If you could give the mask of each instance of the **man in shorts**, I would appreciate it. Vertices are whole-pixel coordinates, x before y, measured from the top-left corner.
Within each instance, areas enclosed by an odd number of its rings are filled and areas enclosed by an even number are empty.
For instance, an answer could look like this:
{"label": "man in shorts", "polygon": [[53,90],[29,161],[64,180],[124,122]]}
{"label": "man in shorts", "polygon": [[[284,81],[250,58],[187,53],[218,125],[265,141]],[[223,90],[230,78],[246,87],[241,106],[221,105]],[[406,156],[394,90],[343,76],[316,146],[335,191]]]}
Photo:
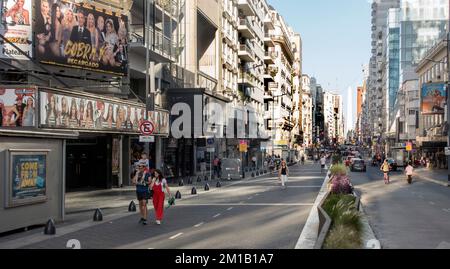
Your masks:
{"label": "man in shorts", "polygon": [[137,164],[136,173],[132,181],[135,186],[136,184],[136,190],[137,198],[139,202],[139,207],[141,218],[139,222],[144,225],[147,225],[148,207],[147,209],[148,199],[151,199],[150,190],[151,176],[148,170],[146,161],[141,160]]}

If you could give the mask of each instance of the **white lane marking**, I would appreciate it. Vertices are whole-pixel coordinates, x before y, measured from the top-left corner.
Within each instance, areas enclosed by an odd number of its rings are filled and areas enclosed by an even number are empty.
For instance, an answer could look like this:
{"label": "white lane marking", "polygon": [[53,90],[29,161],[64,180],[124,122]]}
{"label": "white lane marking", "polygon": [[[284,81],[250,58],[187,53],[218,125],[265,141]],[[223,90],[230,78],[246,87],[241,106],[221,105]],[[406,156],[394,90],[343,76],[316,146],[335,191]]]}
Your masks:
{"label": "white lane marking", "polygon": [[233,207],[231,207],[226,210],[229,211],[233,209]]}
{"label": "white lane marking", "polygon": [[171,240],[172,240],[182,235],[183,235],[183,233],[179,233],[169,238]]}
{"label": "white lane marking", "polygon": [[247,203],[241,202],[238,204],[180,204],[176,206],[178,207],[182,206],[186,207],[203,206],[210,206],[208,207],[215,206],[221,206],[219,207],[226,206],[234,206],[232,207],[241,206],[312,206],[315,204],[313,203]]}
{"label": "white lane marking", "polygon": [[222,215],[220,213],[214,216],[212,217],[214,218],[216,218]]}
{"label": "white lane marking", "polygon": [[250,200],[254,198],[253,197],[250,197],[246,200]]}
{"label": "white lane marking", "polygon": [[431,201],[428,203],[431,205],[435,205],[435,203]]}
{"label": "white lane marking", "polygon": [[448,213],[450,213],[450,209],[441,209],[444,211]]}
{"label": "white lane marking", "polygon": [[205,224],[206,223],[202,222],[193,226],[195,227],[196,228],[197,228]]}
{"label": "white lane marking", "polygon": [[153,250],[155,248],[146,248],[149,250]]}

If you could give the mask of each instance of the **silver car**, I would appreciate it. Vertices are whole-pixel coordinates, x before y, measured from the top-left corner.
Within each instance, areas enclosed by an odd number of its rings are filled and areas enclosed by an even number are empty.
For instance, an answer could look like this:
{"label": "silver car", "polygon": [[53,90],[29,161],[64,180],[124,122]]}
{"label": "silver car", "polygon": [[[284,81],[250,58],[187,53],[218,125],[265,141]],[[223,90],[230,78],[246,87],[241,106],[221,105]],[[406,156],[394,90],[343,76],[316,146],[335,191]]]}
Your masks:
{"label": "silver car", "polygon": [[221,179],[225,179],[229,180],[236,179],[241,179],[242,177],[242,164],[240,159],[222,159],[221,162]]}

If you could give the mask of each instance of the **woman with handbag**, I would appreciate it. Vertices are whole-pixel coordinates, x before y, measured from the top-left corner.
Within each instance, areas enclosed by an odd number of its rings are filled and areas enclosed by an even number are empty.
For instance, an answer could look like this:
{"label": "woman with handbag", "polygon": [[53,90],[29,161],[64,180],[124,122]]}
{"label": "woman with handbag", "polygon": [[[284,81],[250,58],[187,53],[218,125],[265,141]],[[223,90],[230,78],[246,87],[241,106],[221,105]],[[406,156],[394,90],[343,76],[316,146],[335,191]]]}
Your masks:
{"label": "woman with handbag", "polygon": [[151,197],[149,186],[150,186],[150,181],[151,175],[146,171],[147,165],[145,161],[139,161],[137,165],[136,172],[135,176],[134,176],[132,181],[134,186],[136,184],[136,190],[137,198],[139,202],[139,207],[141,218],[139,222],[144,225],[147,225],[147,219],[148,211],[147,204],[148,206],[148,201]]}
{"label": "woman with handbag", "polygon": [[153,192],[153,203],[155,211],[156,221],[156,225],[161,225],[161,222],[163,218],[164,212],[165,191],[169,195],[167,196],[171,197],[171,193],[166,179],[164,178],[163,173],[159,170],[158,169],[154,171],[154,178],[153,178],[151,183],[150,188]]}

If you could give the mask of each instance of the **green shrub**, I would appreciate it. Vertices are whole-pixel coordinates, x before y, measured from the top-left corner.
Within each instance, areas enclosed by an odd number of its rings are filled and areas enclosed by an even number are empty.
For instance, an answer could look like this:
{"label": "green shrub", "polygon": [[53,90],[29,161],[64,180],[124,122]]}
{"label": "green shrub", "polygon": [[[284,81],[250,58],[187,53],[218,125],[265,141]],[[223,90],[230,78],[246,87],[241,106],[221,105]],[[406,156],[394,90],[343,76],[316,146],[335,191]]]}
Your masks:
{"label": "green shrub", "polygon": [[330,231],[325,241],[323,248],[326,249],[360,249],[362,246],[362,241],[359,232],[355,230],[348,226],[342,225],[335,225]]}
{"label": "green shrub", "polygon": [[342,164],[335,164],[337,165],[333,165],[330,170],[332,176],[335,175],[347,175],[348,171],[346,166]]}

